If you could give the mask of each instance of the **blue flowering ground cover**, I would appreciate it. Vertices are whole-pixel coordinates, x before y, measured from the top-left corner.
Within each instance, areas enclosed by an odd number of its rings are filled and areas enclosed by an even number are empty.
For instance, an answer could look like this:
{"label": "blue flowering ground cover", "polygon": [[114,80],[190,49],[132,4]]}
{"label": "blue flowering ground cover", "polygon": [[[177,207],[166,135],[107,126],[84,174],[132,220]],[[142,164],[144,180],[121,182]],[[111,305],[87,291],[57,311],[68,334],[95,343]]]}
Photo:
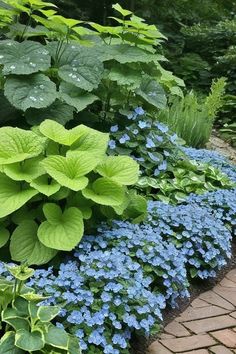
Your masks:
{"label": "blue flowering ground cover", "polygon": [[[189,297],[188,289],[191,278],[196,277],[203,279],[215,276],[217,271],[223,267],[231,256],[232,237],[236,235],[236,188],[228,190],[224,189],[199,195],[191,194],[182,204],[172,205],[157,201],[148,201],[148,218],[141,224],[135,224],[125,221],[115,221],[111,224],[101,224],[96,234],[85,236],[72,255],[67,256],[59,268],[38,269],[28,284],[41,293],[48,296],[47,304],[58,304],[63,307],[57,320],[57,326],[64,328],[79,338],[83,354],[130,354],[130,338],[133,332],[147,336],[159,331],[162,320],[162,312],[168,306],[176,306],[179,298]],[[232,180],[236,181],[236,167],[219,154],[205,150],[185,149],[185,153],[192,159],[209,163],[224,171]],[[0,267],[0,274],[7,273],[2,263]]]}
{"label": "blue flowering ground cover", "polygon": [[[147,336],[158,331],[162,320],[162,310],[168,306],[176,306],[179,297],[188,297],[189,280],[193,277],[205,278],[214,277],[219,269],[223,267],[231,256],[231,245],[232,237],[235,233],[236,217],[236,189],[220,190],[199,195],[190,195],[186,201],[178,205],[171,205],[158,201],[148,201],[148,219],[142,224],[133,224],[126,221],[114,221],[112,225],[103,224],[99,227],[97,235],[87,235],[76,249],[73,255],[64,262],[56,272],[52,267],[45,270],[37,270],[29,285],[33,286],[39,292],[49,295],[48,303],[64,305],[57,323],[78,336],[84,353],[93,354],[130,354],[130,338],[134,331]],[[210,160],[211,164],[225,169],[233,179],[235,169],[226,159],[215,153],[190,149],[191,156],[195,158]]]}

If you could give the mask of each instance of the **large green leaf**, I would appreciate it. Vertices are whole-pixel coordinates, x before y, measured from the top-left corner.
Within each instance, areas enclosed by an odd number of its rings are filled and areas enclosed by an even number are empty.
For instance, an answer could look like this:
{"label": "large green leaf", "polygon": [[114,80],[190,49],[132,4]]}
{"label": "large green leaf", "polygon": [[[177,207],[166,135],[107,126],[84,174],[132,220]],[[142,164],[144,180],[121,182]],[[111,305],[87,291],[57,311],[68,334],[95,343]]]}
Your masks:
{"label": "large green leaf", "polygon": [[31,187],[35,189],[39,192],[49,197],[50,196],[56,193],[60,190],[61,186],[54,180],[50,178],[49,177],[49,176],[45,174],[33,180],[30,184]]}
{"label": "large green leaf", "polygon": [[38,226],[36,222],[28,220],[30,221],[25,221],[16,228],[11,237],[10,248],[11,256],[14,261],[21,262],[27,262],[27,264],[32,265],[32,264],[39,265],[44,264],[48,262],[56,255],[56,251],[50,248],[45,247],[38,239],[37,234]]}
{"label": "large green leaf", "polygon": [[62,82],[60,86],[60,96],[67,104],[76,108],[77,112],[84,110],[87,106],[91,104],[98,99],[98,97],[79,88],[74,85],[64,82]]}
{"label": "large green leaf", "polygon": [[144,63],[157,62],[161,60],[163,60],[163,56],[157,54],[153,54],[142,49],[136,46],[130,46],[130,44],[119,44],[117,45],[109,45],[111,46],[106,45],[98,46],[94,48],[94,52],[96,49],[97,56],[100,60],[105,61],[110,60],[114,60],[122,64],[129,63],[141,62]]}
{"label": "large green leaf", "polygon": [[142,75],[140,70],[134,69],[133,69],[131,65],[129,66],[122,65],[118,64],[118,65],[112,67],[109,73],[108,78],[113,81],[117,81],[118,85],[125,86],[130,86],[134,89],[139,87],[141,83],[142,79]]}
{"label": "large green leaf", "polygon": [[0,227],[0,247],[3,247],[8,241],[10,237],[10,233],[5,227],[1,226]]}
{"label": "large green leaf", "polygon": [[3,91],[0,91],[0,121],[2,126],[4,122],[5,123],[9,121],[16,120],[21,118],[20,112],[16,110],[16,108],[12,106],[5,96],[4,95]]}
{"label": "large green leaf", "polygon": [[105,178],[100,178],[98,179],[91,185],[87,188],[82,191],[82,193],[84,197],[92,200],[97,203],[102,205],[113,206],[117,206],[123,203],[123,202],[125,198],[125,193],[124,188],[117,183],[108,178],[103,177]]}
{"label": "large green leaf", "polygon": [[71,147],[72,150],[76,150],[89,152],[93,154],[95,156],[100,158],[104,156],[107,149],[109,138],[109,134],[100,132],[96,130],[90,128],[83,125],[80,125],[80,132],[81,132],[80,136],[76,141]]}
{"label": "large green leaf", "polygon": [[148,76],[145,76],[140,86],[136,91],[137,95],[138,95],[144,99],[145,101],[159,109],[163,109],[166,107],[167,101],[167,100],[164,89],[162,87],[157,81]]}
{"label": "large green leaf", "polygon": [[52,120],[47,119],[40,124],[40,132],[45,136],[51,140],[60,144],[70,146],[83,134],[84,130],[83,125],[81,127],[80,125],[72,129],[67,129],[65,128],[60,124]]}
{"label": "large green leaf", "polygon": [[12,76],[7,78],[4,87],[4,92],[7,98],[12,105],[18,109],[25,111],[29,108],[42,108],[46,107],[50,105],[54,102],[57,97],[56,86],[48,77],[40,73],[36,73],[28,76]]}
{"label": "large green leaf", "polygon": [[46,204],[43,209],[47,220],[40,225],[38,231],[38,236],[40,241],[46,246],[50,248],[59,250],[70,251],[79,243],[84,233],[83,218],[82,214],[78,208],[73,207],[66,209],[63,214],[60,207],[55,204]]}
{"label": "large green leaf", "polygon": [[37,318],[38,318],[43,322],[49,322],[53,320],[60,312],[61,308],[57,306],[39,306],[38,309],[37,314]]}
{"label": "large green leaf", "polygon": [[56,101],[46,108],[41,109],[31,108],[26,111],[25,114],[27,122],[31,125],[37,125],[47,119],[50,119],[64,125],[71,120],[73,120],[74,116],[74,107],[64,103],[57,99]]}
{"label": "large green leaf", "polygon": [[27,75],[40,71],[45,71],[50,67],[51,63],[51,59],[48,51],[39,43],[31,41],[24,41],[20,43],[15,41],[10,40],[0,41],[0,64],[4,65],[3,74],[8,75],[8,74]]}
{"label": "large green leaf", "polygon": [[28,131],[17,128],[9,127],[0,128],[0,164],[10,164],[22,161],[38,155],[45,149],[46,139],[37,135],[31,131]]}
{"label": "large green leaf", "polygon": [[2,311],[1,318],[2,316],[2,321],[6,322],[8,324],[16,330],[22,329],[27,330],[29,330],[30,325],[28,320],[20,315],[16,309],[9,307]]}
{"label": "large green leaf", "polygon": [[25,352],[19,348],[18,349],[15,345],[15,333],[12,331],[8,331],[10,332],[6,332],[1,338],[0,343],[0,353],[3,354],[24,354]]}
{"label": "large green leaf", "polygon": [[43,159],[41,158],[35,158],[33,159],[28,159],[28,160],[16,163],[3,166],[3,172],[9,177],[14,180],[19,181],[25,181],[30,182],[34,179],[35,179],[45,173],[44,169],[42,167],[39,163]]}
{"label": "large green leaf", "polygon": [[85,50],[80,53],[69,63],[60,67],[58,73],[61,79],[76,86],[77,87],[87,91],[91,91],[94,89],[96,89],[101,81],[104,68],[102,62],[98,58],[88,51]]}
{"label": "large green leaf", "polygon": [[139,165],[131,158],[127,156],[110,156],[105,159],[98,165],[96,169],[98,173],[104,177],[108,177],[114,181],[124,185],[130,185],[134,184],[138,181],[139,171]]}
{"label": "large green leaf", "polygon": [[82,151],[75,151],[66,157],[60,156],[50,156],[43,161],[41,163],[44,168],[48,174],[56,180],[59,184],[75,191],[83,190],[88,184],[88,178],[84,176],[95,168],[100,161],[90,153]]}
{"label": "large green leaf", "polygon": [[69,345],[69,337],[68,335],[63,329],[55,327],[56,326],[51,325],[48,330],[48,331],[45,335],[45,342],[50,345],[54,347],[59,348],[65,350],[67,350]]}
{"label": "large green leaf", "polygon": [[28,352],[30,352],[40,350],[44,347],[45,343],[44,342],[43,335],[41,332],[37,331],[29,332],[23,329],[21,329],[17,331],[15,337],[15,345],[20,348]]}
{"label": "large green leaf", "polygon": [[12,180],[4,174],[0,173],[0,187],[1,185],[0,192],[0,218],[4,217],[11,214],[12,213],[17,210],[25,204],[34,196],[39,192],[31,188],[23,189],[21,183],[16,182]]}

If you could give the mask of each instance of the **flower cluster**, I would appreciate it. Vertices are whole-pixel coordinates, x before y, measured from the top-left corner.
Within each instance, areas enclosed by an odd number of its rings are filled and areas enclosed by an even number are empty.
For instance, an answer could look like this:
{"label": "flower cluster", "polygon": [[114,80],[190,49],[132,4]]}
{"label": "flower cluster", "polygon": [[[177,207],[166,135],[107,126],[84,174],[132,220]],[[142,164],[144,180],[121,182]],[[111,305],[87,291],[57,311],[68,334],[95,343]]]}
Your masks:
{"label": "flower cluster", "polygon": [[158,229],[146,225],[140,226],[125,222],[114,222],[113,228],[102,225],[97,236],[86,236],[75,252],[73,258],[61,265],[58,274],[54,274],[52,269],[36,271],[34,276],[28,285],[33,286],[37,291],[42,292],[51,296],[49,303],[66,303],[65,307],[61,314],[60,324],[79,337],[82,349],[88,354],[97,353],[119,354],[128,354],[130,334],[135,330],[147,334],[158,329],[158,324],[162,318],[162,311],[168,302],[174,305],[177,297],[189,295],[187,289],[188,285],[185,266],[185,258],[176,248],[173,244],[162,240]]}
{"label": "flower cluster", "polygon": [[178,146],[179,140],[176,134],[172,134],[167,126],[157,121],[154,121],[146,115],[144,111],[141,107],[137,107],[134,111],[127,114],[127,119],[122,120],[123,125],[119,124],[113,125],[110,129],[110,133],[111,139],[109,143],[110,151],[111,155],[116,153],[123,154],[132,154],[133,158],[138,161],[145,176],[152,176],[157,177],[167,170],[169,164],[170,164],[180,155],[184,155]]}
{"label": "flower cluster", "polygon": [[215,277],[216,271],[226,264],[226,260],[231,257],[231,243],[232,235],[228,229],[220,219],[215,217],[210,208],[205,205],[200,205],[192,201],[190,204],[173,206],[159,202],[149,202],[148,210],[149,214],[148,219],[149,224],[154,227],[158,226],[161,231],[162,237],[173,243],[181,253],[185,255],[188,263],[188,269],[192,277],[197,276],[201,278]]}

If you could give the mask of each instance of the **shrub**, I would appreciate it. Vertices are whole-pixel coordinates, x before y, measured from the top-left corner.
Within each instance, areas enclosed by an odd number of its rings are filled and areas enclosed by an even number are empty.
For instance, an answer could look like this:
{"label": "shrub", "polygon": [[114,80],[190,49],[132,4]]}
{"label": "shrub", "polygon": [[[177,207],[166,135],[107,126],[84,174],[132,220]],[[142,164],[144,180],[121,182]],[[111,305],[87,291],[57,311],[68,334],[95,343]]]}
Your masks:
{"label": "shrub", "polygon": [[[25,118],[29,125],[38,125],[45,119],[53,119],[64,125],[74,118],[74,113],[86,110],[87,123],[99,119],[103,122],[113,118],[114,112],[142,104],[156,110],[166,106],[166,93],[172,91],[181,96],[182,81],[161,67],[160,62],[166,59],[158,53],[158,47],[165,38],[154,25],[149,25],[130,11],[122,9],[120,5],[112,5],[121,18],[113,17],[118,26],[102,26],[92,22],[82,23],[78,20],[68,19],[58,15],[54,5],[43,1],[25,0],[23,6],[16,1],[9,8],[1,10],[0,26],[4,28],[4,40],[0,40],[0,98],[1,114],[1,121],[4,125],[6,121],[20,117]],[[15,124],[22,124],[22,119]],[[21,20],[28,21],[26,25]],[[9,2],[4,0],[4,5]]]}
{"label": "shrub", "polygon": [[[0,158],[1,167],[0,180],[1,189],[0,194],[1,237],[1,247],[7,243],[12,229],[12,223],[17,225],[11,236],[10,247],[11,255],[13,260],[30,264],[41,264],[46,263],[55,256],[58,250],[71,251],[80,241],[84,232],[84,220],[90,220],[90,227],[93,222],[91,218],[96,213],[96,222],[102,206],[111,206],[115,213],[122,214],[135,196],[130,198],[127,187],[138,180],[138,164],[129,157],[123,156],[106,157],[106,151],[109,138],[108,134],[102,133],[82,125],[69,130],[54,121],[46,120],[34,131],[26,131],[18,128],[6,127],[0,128],[1,145]],[[132,210],[137,209],[132,204]]]}
{"label": "shrub", "polygon": [[[48,353],[59,349],[61,354],[80,354],[79,341],[73,336],[69,335],[66,331],[55,326],[52,322],[55,317],[59,314],[61,308],[57,306],[40,306],[39,304],[45,297],[35,294],[34,290],[24,285],[26,281],[35,271],[24,266],[8,266],[7,269],[10,273],[11,281],[4,278],[0,278],[0,302],[1,314],[0,318],[1,324],[1,331],[3,334],[0,341],[0,349],[1,353],[13,352],[18,353],[29,353],[33,351],[37,351],[37,353]],[[7,270],[2,267],[1,271],[5,272]]]}

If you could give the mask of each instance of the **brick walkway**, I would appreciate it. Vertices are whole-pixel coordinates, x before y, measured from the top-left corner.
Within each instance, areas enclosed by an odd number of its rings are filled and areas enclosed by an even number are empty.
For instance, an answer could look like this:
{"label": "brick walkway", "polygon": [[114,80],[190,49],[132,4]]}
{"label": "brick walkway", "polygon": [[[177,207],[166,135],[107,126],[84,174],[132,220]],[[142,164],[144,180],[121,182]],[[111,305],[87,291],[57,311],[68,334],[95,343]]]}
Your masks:
{"label": "brick walkway", "polygon": [[224,279],[212,290],[202,294],[196,299],[190,305],[182,314],[169,324],[165,328],[159,340],[154,342],[149,348],[149,354],[170,354],[174,353],[191,354],[225,354],[236,353],[236,268],[228,273]]}

